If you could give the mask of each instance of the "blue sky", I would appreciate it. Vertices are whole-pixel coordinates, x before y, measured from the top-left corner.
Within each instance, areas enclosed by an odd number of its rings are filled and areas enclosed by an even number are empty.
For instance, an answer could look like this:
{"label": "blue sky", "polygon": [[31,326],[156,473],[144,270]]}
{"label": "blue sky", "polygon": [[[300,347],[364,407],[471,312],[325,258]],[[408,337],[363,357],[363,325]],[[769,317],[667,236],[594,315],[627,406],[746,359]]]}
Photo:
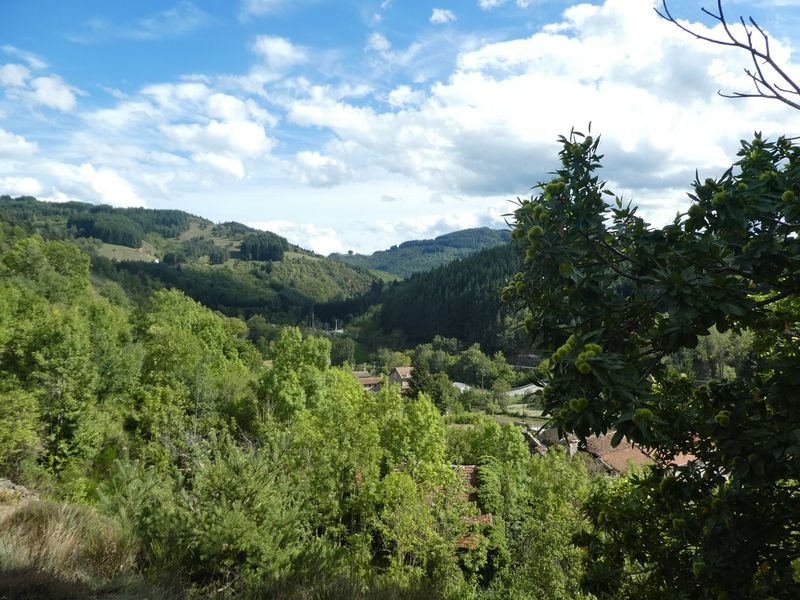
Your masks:
{"label": "blue sky", "polygon": [[[655,16],[649,0],[600,0],[584,4],[555,0],[471,0],[425,2],[396,0],[78,1],[4,1],[0,14],[0,193],[33,195],[48,201],[76,200],[185,210],[217,221],[234,220],[281,233],[294,242],[322,253],[351,250],[369,252],[409,239],[428,237],[469,226],[502,226],[516,196],[524,196],[556,166],[557,136],[590,123],[602,135],[606,177],[614,188],[640,205],[648,219],[662,224],[687,205],[686,192],[697,168],[702,177],[717,175],[733,161],[738,143],[758,129],[768,135],[800,134],[800,113],[773,101],[720,99],[717,89],[750,91],[742,70],[749,63],[746,55],[695,41]],[[730,16],[752,15],[770,32],[773,53],[790,72],[800,75],[800,0],[727,1]],[[693,0],[673,0],[673,12],[700,31],[716,34]]]}

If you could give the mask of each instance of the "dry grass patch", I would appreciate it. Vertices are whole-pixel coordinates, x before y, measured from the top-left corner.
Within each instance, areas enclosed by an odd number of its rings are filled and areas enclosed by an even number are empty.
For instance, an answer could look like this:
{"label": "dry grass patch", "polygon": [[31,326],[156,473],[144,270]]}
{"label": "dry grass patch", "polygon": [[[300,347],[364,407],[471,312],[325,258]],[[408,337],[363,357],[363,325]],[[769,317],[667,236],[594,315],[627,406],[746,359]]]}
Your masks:
{"label": "dry grass patch", "polygon": [[[135,541],[114,521],[87,507],[69,504],[59,504],[47,501],[25,501],[10,511],[6,509],[0,521],[0,573],[38,573],[41,577],[52,578],[62,582],[88,585],[94,587],[107,584],[116,577],[134,572],[137,549]],[[0,598],[4,592],[0,585]]]}

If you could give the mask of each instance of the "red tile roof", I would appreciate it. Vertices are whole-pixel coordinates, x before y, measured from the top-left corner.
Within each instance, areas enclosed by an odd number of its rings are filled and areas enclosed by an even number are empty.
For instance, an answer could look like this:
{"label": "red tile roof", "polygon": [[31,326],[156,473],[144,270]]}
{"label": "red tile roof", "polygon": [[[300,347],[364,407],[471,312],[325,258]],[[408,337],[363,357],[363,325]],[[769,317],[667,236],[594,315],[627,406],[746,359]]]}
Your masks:
{"label": "red tile roof", "polygon": [[586,439],[586,451],[600,460],[619,473],[626,473],[632,466],[640,466],[656,462],[646,452],[639,447],[625,440],[621,441],[615,449],[610,443],[615,432],[611,431],[605,434]]}

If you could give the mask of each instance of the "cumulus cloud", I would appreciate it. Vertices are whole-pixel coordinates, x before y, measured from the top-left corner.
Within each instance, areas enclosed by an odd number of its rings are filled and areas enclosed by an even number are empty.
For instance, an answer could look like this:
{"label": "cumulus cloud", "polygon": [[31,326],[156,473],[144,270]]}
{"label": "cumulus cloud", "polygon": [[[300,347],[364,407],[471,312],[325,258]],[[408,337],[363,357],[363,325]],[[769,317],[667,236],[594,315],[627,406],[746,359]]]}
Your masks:
{"label": "cumulus cloud", "polygon": [[77,104],[76,95],[87,95],[84,91],[68,84],[59,76],[54,74],[34,77],[31,71],[41,70],[47,67],[47,63],[34,54],[7,45],[2,47],[3,51],[22,59],[28,63],[27,67],[21,64],[9,63],[0,65],[0,86],[6,88],[6,96],[12,99],[24,100],[33,104],[68,112],[74,111]]}
{"label": "cumulus cloud", "polygon": [[252,49],[260,56],[267,67],[277,72],[283,72],[297,65],[304,63],[307,59],[306,51],[302,48],[295,45],[289,40],[282,37],[263,35],[256,38],[252,45]]}
{"label": "cumulus cloud", "polygon": [[266,135],[263,128],[259,124],[249,121],[241,121],[223,122],[212,119],[208,123],[202,124],[195,123],[191,124],[165,125],[161,127],[164,133],[177,144],[179,148],[197,151],[205,149],[220,152],[225,152],[246,157],[258,156],[271,149],[272,143]]}
{"label": "cumulus cloud", "polygon": [[208,152],[204,152],[193,155],[194,160],[200,163],[209,165],[219,171],[230,175],[237,179],[243,179],[245,176],[245,171],[241,160],[220,154]]}
{"label": "cumulus cloud", "polygon": [[112,169],[104,168],[95,168],[91,163],[84,163],[78,166],[64,163],[51,163],[48,169],[49,173],[55,180],[55,192],[72,198],[90,202],[107,204],[118,207],[134,207],[146,205],[129,182]]}
{"label": "cumulus cloud", "polygon": [[303,151],[298,153],[295,158],[295,167],[294,174],[296,179],[301,183],[317,187],[326,187],[339,184],[352,178],[352,172],[345,163],[337,159],[323,155],[316,151]]}
{"label": "cumulus cloud", "polygon": [[322,255],[326,255],[336,252],[343,252],[347,250],[336,230],[332,228],[321,227],[316,225],[285,220],[277,220],[275,221],[263,221],[247,223],[251,227],[266,231],[270,231],[282,236],[292,243],[311,250]]}
{"label": "cumulus cloud", "polygon": [[394,107],[401,107],[419,104],[425,97],[425,93],[419,90],[413,90],[409,85],[401,85],[390,92],[387,97],[387,100],[390,105]]}
{"label": "cumulus cloud", "polygon": [[67,112],[74,110],[77,104],[76,93],[82,93],[78,89],[65,83],[62,78],[55,75],[34,78],[30,83],[30,89],[26,96],[34,103]]}
{"label": "cumulus cloud", "polygon": [[[148,173],[150,180],[156,182],[159,193],[166,193],[164,184],[179,180],[193,180],[200,183],[208,180],[201,173],[191,174],[187,170],[193,165],[202,165],[241,180],[247,175],[247,161],[259,158],[271,152],[276,141],[267,134],[267,128],[275,125],[277,121],[273,115],[250,98],[242,98],[220,91],[203,81],[186,81],[178,83],[167,83],[148,85],[135,95],[121,100],[116,107],[96,111],[86,116],[87,126],[98,136],[104,134],[125,138],[136,137],[138,142],[151,148],[146,159],[142,156],[131,156],[135,164],[145,161],[155,168],[180,169],[166,177],[154,173]],[[97,142],[87,138],[85,145],[96,148]]]}
{"label": "cumulus cloud", "polygon": [[457,17],[452,11],[448,9],[434,8],[430,18],[430,22],[434,24],[445,24],[449,22],[455,21]]}
{"label": "cumulus cloud", "polygon": [[29,156],[37,152],[39,146],[34,142],[27,141],[24,137],[0,128],[0,157],[5,158],[19,158]]}
{"label": "cumulus cloud", "polygon": [[0,193],[12,196],[38,196],[42,193],[43,188],[39,181],[32,177],[15,177],[12,176],[8,177],[0,178]]}
{"label": "cumulus cloud", "polygon": [[[740,138],[750,136],[756,128],[775,134],[791,129],[784,110],[775,103],[748,101],[739,103],[717,97],[716,89],[747,89],[748,83],[741,73],[742,58],[724,48],[692,43],[685,35],[661,21],[647,4],[636,0],[608,0],[602,5],[581,4],[565,10],[562,21],[522,39],[485,43],[461,53],[451,77],[432,85],[419,96],[401,86],[387,96],[387,110],[333,98],[317,87],[316,93],[295,99],[288,108],[288,119],[297,125],[329,128],[339,141],[328,153],[359,169],[368,164],[419,181],[433,190],[472,194],[523,194],[556,166],[556,135],[594,123],[595,132],[604,133],[605,176],[628,188],[646,190],[652,206],[660,196],[675,209],[686,196],[670,197],[674,188],[690,184],[695,168],[712,174],[730,163]],[[785,46],[773,39],[775,56],[788,56]],[[795,114],[788,117],[799,125]]]}
{"label": "cumulus cloud", "polygon": [[24,87],[30,76],[30,70],[22,65],[10,63],[0,66],[0,85],[14,87]]}

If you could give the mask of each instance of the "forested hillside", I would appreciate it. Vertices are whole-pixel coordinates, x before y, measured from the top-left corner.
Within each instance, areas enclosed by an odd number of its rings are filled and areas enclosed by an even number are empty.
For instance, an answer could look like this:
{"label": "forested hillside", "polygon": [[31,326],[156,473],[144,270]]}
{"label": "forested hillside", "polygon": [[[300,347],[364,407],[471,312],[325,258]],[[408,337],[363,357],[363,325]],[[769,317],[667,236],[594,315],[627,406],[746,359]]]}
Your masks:
{"label": "forested hillside", "polygon": [[519,337],[521,322],[509,306],[502,304],[498,290],[508,283],[521,266],[517,250],[507,243],[427,272],[416,274],[407,280],[388,287],[385,292],[379,321],[384,332],[401,331],[409,343],[416,344],[432,340],[435,335],[458,338],[468,343],[478,342],[485,348],[493,350],[511,346],[510,339]]}
{"label": "forested hillside", "polygon": [[235,222],[216,224],[184,212],[175,210],[123,209],[79,203],[44,203],[28,197],[16,198],[0,195],[0,220],[49,239],[75,239],[91,256],[95,275],[120,283],[129,294],[145,299],[153,290],[176,288],[211,308],[232,316],[266,315],[271,322],[292,323],[303,320],[315,303],[352,298],[367,291],[377,279],[365,269],[352,267],[324,258],[292,245],[276,234],[256,230]]}
{"label": "forested hillside", "polygon": [[473,228],[445,234],[430,240],[417,240],[407,241],[383,251],[378,251],[370,255],[350,254],[331,254],[330,258],[352,265],[381,271],[404,277],[408,277],[415,273],[427,271],[472,254],[480,250],[509,242],[509,231],[486,228]]}
{"label": "forested hillside", "polygon": [[44,498],[15,504],[15,491],[5,491],[0,502],[0,596],[12,598],[244,597],[479,598],[525,597],[580,598],[578,549],[570,540],[586,523],[580,507],[590,485],[584,465],[559,453],[532,457],[518,429],[480,417],[468,429],[448,429],[428,396],[404,397],[398,387],[386,385],[378,394],[367,393],[349,372],[330,368],[330,341],[302,335],[298,329],[284,328],[268,348],[269,367],[247,339],[244,322],[212,312],[178,291],[158,290],[140,304],[133,303],[114,282],[90,280],[88,256],[73,241],[47,240],[16,227],[0,225],[0,475],[36,489]]}

